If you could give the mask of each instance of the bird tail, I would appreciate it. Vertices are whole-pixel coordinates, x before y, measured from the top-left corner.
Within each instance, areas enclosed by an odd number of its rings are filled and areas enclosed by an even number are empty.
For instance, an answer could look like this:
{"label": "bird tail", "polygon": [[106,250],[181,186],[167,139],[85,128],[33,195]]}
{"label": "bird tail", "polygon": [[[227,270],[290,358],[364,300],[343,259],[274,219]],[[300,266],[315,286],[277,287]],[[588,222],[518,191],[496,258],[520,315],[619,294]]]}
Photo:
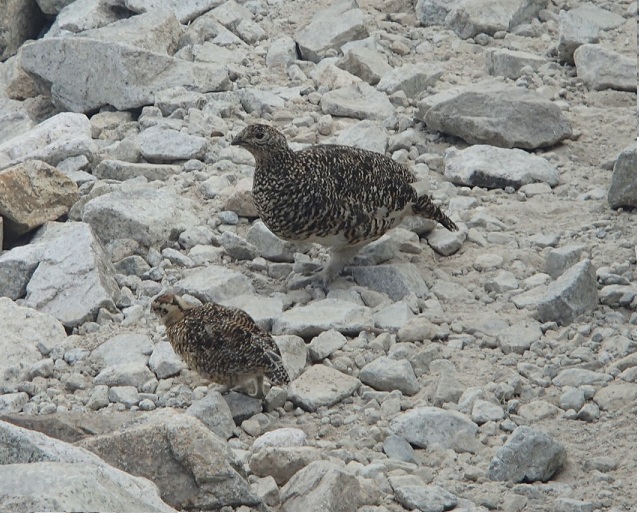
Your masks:
{"label": "bird tail", "polygon": [[419,197],[413,207],[414,214],[430,219],[432,219],[442,224],[447,229],[450,231],[457,231],[458,229],[457,225],[437,206],[432,201],[428,195],[424,195]]}

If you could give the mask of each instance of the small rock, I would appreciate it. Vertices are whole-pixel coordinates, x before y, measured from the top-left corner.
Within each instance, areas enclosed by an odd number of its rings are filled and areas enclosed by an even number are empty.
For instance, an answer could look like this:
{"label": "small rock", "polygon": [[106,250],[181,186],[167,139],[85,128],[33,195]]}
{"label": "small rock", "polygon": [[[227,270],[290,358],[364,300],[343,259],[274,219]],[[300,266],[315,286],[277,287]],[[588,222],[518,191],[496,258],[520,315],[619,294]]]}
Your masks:
{"label": "small rock", "polygon": [[204,398],[195,401],[186,409],[186,413],[191,415],[197,418],[201,421],[212,431],[217,435],[226,440],[233,436],[235,424],[231,411],[227,403],[219,392],[210,390]]}
{"label": "small rock", "polygon": [[614,165],[612,179],[608,195],[608,202],[611,208],[628,207],[637,207],[637,149],[634,144],[620,153]]}
{"label": "small rock", "polygon": [[316,337],[314,337],[308,347],[309,355],[314,362],[318,362],[328,357],[336,351],[342,348],[346,344],[347,340],[339,331],[331,330],[323,332]]}
{"label": "small rock", "polygon": [[163,379],[178,374],[185,366],[184,362],[178,357],[169,342],[160,342],[155,347],[149,359],[149,366],[156,375],[158,379]]}
{"label": "small rock", "polygon": [[456,507],[458,502],[457,497],[440,486],[435,485],[431,486],[401,486],[394,489],[396,500],[406,508],[412,510],[439,512],[448,511]]}
{"label": "small rock", "polygon": [[236,392],[232,391],[222,397],[227,404],[233,419],[236,425],[239,425],[246,420],[257,414],[262,412],[262,407],[261,400]]}
{"label": "small rock", "polygon": [[414,293],[419,297],[426,295],[428,291],[426,285],[417,268],[414,264],[406,263],[394,264],[372,266],[349,267],[357,284],[368,288],[375,291],[385,293],[394,301],[401,301],[407,294]]}
{"label": "small rock", "polygon": [[397,360],[386,357],[381,357],[374,360],[362,368],[359,376],[361,381],[377,390],[386,391],[398,390],[406,395],[413,395],[420,390],[420,386],[414,373],[410,362],[406,360]]}
{"label": "small rock", "polygon": [[250,456],[249,465],[252,472],[259,477],[269,476],[273,477],[278,485],[284,485],[297,472],[313,462],[322,459],[321,451],[313,447],[293,447],[271,446],[265,446],[260,448]]}
{"label": "small rock", "polygon": [[306,433],[300,429],[294,428],[280,428],[268,432],[256,438],[251,447],[251,451],[255,452],[263,447],[281,447],[302,446],[306,445],[307,437]]}
{"label": "small rock", "polygon": [[480,425],[490,421],[499,421],[503,419],[504,413],[502,407],[492,402],[479,399],[480,400],[475,401],[473,405],[471,418],[476,424]]}
{"label": "small rock", "polygon": [[579,387],[585,385],[603,385],[613,378],[608,374],[596,372],[588,369],[572,368],[562,370],[552,381],[553,385],[562,387],[566,386]]}
{"label": "small rock", "polygon": [[323,365],[314,365],[306,369],[302,375],[291,383],[289,389],[289,398],[297,405],[308,411],[313,411],[322,406],[330,406],[353,394],[362,385],[358,379]]}
{"label": "small rock", "polygon": [[390,458],[392,458],[411,463],[417,463],[416,454],[412,447],[404,438],[394,434],[391,434],[384,439],[383,446],[384,453]]}

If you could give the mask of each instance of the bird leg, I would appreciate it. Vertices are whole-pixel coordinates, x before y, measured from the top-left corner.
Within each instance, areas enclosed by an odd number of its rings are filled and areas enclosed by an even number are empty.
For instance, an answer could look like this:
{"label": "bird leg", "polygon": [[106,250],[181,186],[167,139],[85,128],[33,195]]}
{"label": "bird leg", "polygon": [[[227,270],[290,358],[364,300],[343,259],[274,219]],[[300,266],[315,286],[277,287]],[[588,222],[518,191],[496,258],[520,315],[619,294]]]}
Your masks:
{"label": "bird leg", "polygon": [[314,271],[309,275],[290,283],[290,288],[294,289],[299,288],[303,288],[309,285],[315,286],[327,291],[329,286],[340,273],[343,269],[354,257],[358,252],[361,246],[349,246],[331,247],[329,261],[323,266]]}

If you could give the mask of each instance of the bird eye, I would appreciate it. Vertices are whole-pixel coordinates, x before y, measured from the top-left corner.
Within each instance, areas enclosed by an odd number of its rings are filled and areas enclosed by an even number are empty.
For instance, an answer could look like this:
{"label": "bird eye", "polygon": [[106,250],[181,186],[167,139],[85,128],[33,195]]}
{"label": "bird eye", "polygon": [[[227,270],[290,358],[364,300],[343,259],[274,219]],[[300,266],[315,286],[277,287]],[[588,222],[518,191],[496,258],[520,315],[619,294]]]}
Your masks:
{"label": "bird eye", "polygon": [[262,132],[257,132],[255,137],[259,140],[263,139],[265,134]]}

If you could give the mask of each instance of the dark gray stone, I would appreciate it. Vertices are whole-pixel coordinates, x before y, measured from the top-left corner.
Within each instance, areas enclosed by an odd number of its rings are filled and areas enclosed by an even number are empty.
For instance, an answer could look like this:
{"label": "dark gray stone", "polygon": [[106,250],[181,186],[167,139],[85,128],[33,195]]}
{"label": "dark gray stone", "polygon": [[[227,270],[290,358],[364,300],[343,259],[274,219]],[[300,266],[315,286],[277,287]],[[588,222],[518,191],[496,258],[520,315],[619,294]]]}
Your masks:
{"label": "dark gray stone", "polygon": [[637,147],[633,144],[619,154],[614,166],[612,179],[608,194],[608,202],[611,208],[628,207],[637,207]]}

